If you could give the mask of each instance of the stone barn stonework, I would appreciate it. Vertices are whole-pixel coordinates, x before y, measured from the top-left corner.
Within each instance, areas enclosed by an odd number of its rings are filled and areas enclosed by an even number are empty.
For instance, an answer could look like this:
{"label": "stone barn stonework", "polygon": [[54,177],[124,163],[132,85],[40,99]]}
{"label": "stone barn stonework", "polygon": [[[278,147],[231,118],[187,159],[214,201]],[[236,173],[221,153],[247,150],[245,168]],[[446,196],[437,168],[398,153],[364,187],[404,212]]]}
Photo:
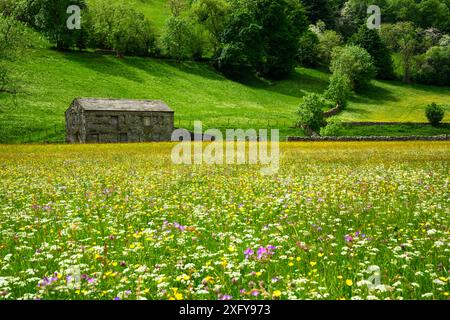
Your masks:
{"label": "stone barn stonework", "polygon": [[79,98],[74,100],[65,115],[66,119],[66,124],[67,142],[72,143],[117,143],[136,142],[171,141],[171,135],[174,129],[174,113],[163,101],[149,100],[124,100]]}

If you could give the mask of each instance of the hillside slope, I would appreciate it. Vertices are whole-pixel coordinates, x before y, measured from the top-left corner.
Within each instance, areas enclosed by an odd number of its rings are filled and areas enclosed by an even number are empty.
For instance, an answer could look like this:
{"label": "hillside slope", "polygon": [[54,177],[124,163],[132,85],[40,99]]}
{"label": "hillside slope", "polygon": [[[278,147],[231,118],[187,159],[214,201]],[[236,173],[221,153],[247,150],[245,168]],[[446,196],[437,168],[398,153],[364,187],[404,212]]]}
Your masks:
{"label": "hillside slope", "polygon": [[[327,85],[329,74],[320,71],[300,68],[288,79],[271,84],[255,79],[245,83],[237,83],[223,77],[206,64],[188,62],[182,63],[160,60],[128,57],[124,59],[90,53],[67,53],[57,52],[43,47],[28,50],[24,53],[22,61],[15,66],[18,73],[22,75],[22,91],[14,97],[4,93],[0,94],[0,142],[17,142],[28,140],[42,141],[39,136],[54,132],[57,139],[63,139],[64,129],[64,112],[75,97],[131,98],[160,99],[166,101],[176,112],[176,125],[191,128],[193,120],[202,120],[207,127],[224,128],[258,128],[279,127],[283,134],[298,134],[298,130],[291,128],[296,120],[296,110],[303,96],[309,92],[323,92]],[[374,81],[369,91],[352,97],[347,110],[339,116],[345,121],[426,121],[423,108],[431,102],[450,104],[450,88],[444,88],[416,85],[407,85],[397,82]],[[445,120],[450,121],[450,107],[447,107]]]}

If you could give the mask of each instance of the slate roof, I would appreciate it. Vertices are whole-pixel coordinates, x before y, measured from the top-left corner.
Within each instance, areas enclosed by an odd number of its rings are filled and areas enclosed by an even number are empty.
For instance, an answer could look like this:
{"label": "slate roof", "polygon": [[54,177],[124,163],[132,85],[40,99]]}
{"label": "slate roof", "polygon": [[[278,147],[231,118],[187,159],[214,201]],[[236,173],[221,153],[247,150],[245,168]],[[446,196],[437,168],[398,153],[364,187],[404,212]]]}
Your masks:
{"label": "slate roof", "polygon": [[163,101],[157,100],[137,100],[107,99],[85,98],[78,98],[74,100],[73,104],[76,104],[86,111],[132,111],[147,112],[151,111],[158,112],[174,112]]}

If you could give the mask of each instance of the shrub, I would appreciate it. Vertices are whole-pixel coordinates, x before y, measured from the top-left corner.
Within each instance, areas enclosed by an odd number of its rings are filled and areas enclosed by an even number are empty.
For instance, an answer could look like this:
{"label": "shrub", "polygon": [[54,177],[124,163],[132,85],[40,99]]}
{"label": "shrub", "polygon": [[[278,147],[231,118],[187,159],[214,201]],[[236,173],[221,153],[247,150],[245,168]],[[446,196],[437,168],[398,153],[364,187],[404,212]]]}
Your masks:
{"label": "shrub", "polygon": [[14,91],[15,87],[14,74],[11,61],[16,60],[20,54],[20,50],[25,44],[24,27],[18,22],[10,17],[6,17],[0,14],[0,85],[0,91]]}
{"label": "shrub", "polygon": [[343,43],[341,36],[333,30],[323,30],[324,26],[319,23],[314,26],[310,26],[310,30],[318,37],[317,52],[317,58],[320,64],[325,66],[329,66],[331,59],[333,49],[342,45]]}
{"label": "shrub", "polygon": [[351,41],[353,44],[358,46],[366,50],[372,56],[377,73],[378,78],[385,79],[391,79],[394,77],[393,68],[393,64],[389,49],[387,47],[376,30],[372,29],[368,29],[366,26],[362,26],[358,32],[352,36]]}
{"label": "shrub", "polygon": [[229,17],[230,13],[230,2],[223,0],[198,0],[194,2],[193,1],[191,10],[193,18],[200,24],[210,33],[213,47],[217,49],[220,41],[220,37],[224,29]]}
{"label": "shrub", "polygon": [[88,19],[89,31],[89,35],[91,42],[91,46],[98,48],[111,49],[115,51],[117,56],[130,55],[146,56],[150,54],[155,46],[155,38],[154,33],[149,21],[145,18],[143,14],[123,4],[117,5],[113,5],[108,1],[96,1],[90,9]]}
{"label": "shrub", "polygon": [[443,107],[440,106],[435,103],[431,103],[433,104],[428,105],[425,111],[427,119],[433,126],[437,126],[442,120],[444,117],[444,112],[445,114]]}
{"label": "shrub", "polygon": [[450,35],[446,34],[445,34],[440,38],[439,43],[439,45],[442,46],[450,46]]}
{"label": "shrub", "polygon": [[308,67],[314,67],[320,64],[318,56],[318,48],[319,40],[316,34],[309,30],[300,37],[299,42],[299,46],[297,56],[297,60],[300,65]]}
{"label": "shrub", "polygon": [[82,11],[83,16],[86,11],[86,4],[85,0],[36,0],[32,1],[20,0],[15,8],[15,15],[19,19],[27,23],[45,35],[49,40],[55,44],[57,49],[64,50],[74,47],[85,48],[87,40],[85,28],[71,30],[67,28],[67,20],[70,16],[67,12],[67,8],[72,5],[78,5]]}
{"label": "shrub", "polygon": [[358,89],[366,86],[375,75],[376,73],[372,58],[366,50],[360,47],[352,45],[335,48],[332,54],[332,59],[330,68],[333,73],[340,73],[346,75],[351,82],[352,89]]}
{"label": "shrub", "polygon": [[347,101],[351,91],[351,82],[348,76],[338,71],[333,74],[330,79],[330,83],[325,93],[325,97],[330,100],[342,109],[346,107]]}
{"label": "shrub", "polygon": [[323,98],[319,95],[314,93],[310,93],[305,96],[302,103],[300,105],[298,110],[299,118],[299,123],[303,128],[307,130],[309,129],[318,132],[322,126],[324,122],[323,112],[322,107],[324,103]]}
{"label": "shrub", "polygon": [[285,76],[293,70],[296,64],[298,40],[301,34],[306,28],[306,15],[303,7],[298,1],[280,0],[258,0],[254,1],[233,1],[234,5],[221,37],[220,46],[215,54],[214,64],[223,72],[228,75],[240,70],[255,71],[264,77],[273,78],[279,78]]}
{"label": "shrub", "polygon": [[414,57],[419,51],[420,49],[419,33],[414,24],[410,22],[399,22],[395,24],[384,24],[381,30],[381,37],[391,50],[394,50],[399,53],[402,69],[403,67],[403,82],[410,82],[411,70],[413,65]]}
{"label": "shrub", "polygon": [[188,59],[202,55],[202,40],[198,31],[192,23],[184,18],[180,17],[175,17],[173,16],[168,19],[161,38],[162,47],[167,55],[178,60]]}
{"label": "shrub", "polygon": [[450,45],[448,46],[438,46],[430,48],[422,57],[418,62],[415,68],[413,76],[416,81],[424,83],[429,84],[444,86],[450,86]]}
{"label": "shrub", "polygon": [[341,136],[344,130],[344,127],[342,123],[339,119],[335,118],[330,118],[332,119],[327,120],[327,124],[326,126],[321,128],[320,131],[320,135],[323,136]]}

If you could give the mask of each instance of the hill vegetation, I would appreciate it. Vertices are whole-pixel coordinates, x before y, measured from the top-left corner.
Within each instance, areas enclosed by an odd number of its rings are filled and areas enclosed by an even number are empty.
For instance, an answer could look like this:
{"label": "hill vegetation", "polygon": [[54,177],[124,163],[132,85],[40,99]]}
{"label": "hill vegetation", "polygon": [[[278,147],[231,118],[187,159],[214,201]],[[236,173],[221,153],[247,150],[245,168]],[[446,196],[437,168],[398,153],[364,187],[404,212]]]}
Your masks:
{"label": "hill vegetation", "polygon": [[[357,8],[367,8],[365,1],[332,1],[318,5],[317,1],[273,0],[244,1],[206,0],[189,1],[177,0],[125,0],[113,3],[103,0],[77,1],[83,9],[83,29],[73,32],[58,27],[61,22],[49,18],[65,14],[65,1],[37,0],[32,2],[5,0],[0,6],[1,35],[5,44],[1,49],[8,54],[0,55],[0,142],[61,141],[64,136],[64,112],[74,97],[140,98],[165,100],[176,112],[176,126],[192,128],[194,120],[203,120],[205,127],[280,128],[282,136],[304,134],[296,126],[298,119],[297,111],[305,95],[312,93],[332,97],[331,101],[345,106],[337,117],[343,121],[365,121],[426,122],[425,107],[432,103],[440,104],[445,110],[444,123],[449,121],[450,91],[446,81],[449,40],[447,20],[440,15],[425,19],[423,15],[406,19],[396,16],[392,1],[386,1],[387,16],[381,32],[365,29],[365,16]],[[430,128],[408,127],[411,133],[431,134],[448,133],[446,126]],[[446,1],[422,2],[416,9],[420,12],[431,12],[434,4],[447,6]],[[342,133],[374,132],[381,135],[384,127],[373,130],[368,128],[352,128]],[[405,133],[404,127],[390,127],[389,134]],[[349,80],[353,91],[342,90]],[[349,19],[350,12],[359,19],[358,23]],[[402,30],[408,32],[409,37],[400,37]],[[396,19],[409,20],[401,24],[396,24]],[[435,83],[442,86],[422,85],[420,81],[430,84]],[[319,11],[324,6],[331,10]],[[270,24],[276,17],[278,23]]]}

